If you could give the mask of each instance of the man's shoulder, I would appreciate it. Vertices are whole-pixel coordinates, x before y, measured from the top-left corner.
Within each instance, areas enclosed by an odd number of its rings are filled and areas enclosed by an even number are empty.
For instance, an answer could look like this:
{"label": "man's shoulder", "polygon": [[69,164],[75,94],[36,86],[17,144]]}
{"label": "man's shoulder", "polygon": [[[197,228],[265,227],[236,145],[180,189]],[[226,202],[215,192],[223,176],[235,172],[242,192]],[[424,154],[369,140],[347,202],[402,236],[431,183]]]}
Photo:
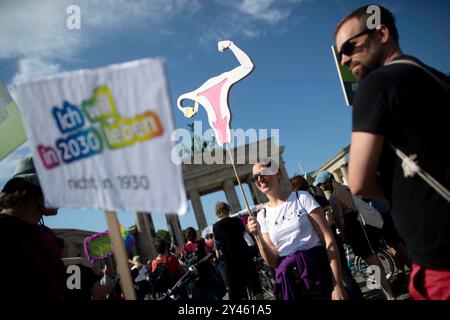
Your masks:
{"label": "man's shoulder", "polygon": [[237,217],[230,217],[230,221],[231,220],[233,224],[238,224],[236,225],[244,224],[242,220],[239,216],[235,216]]}
{"label": "man's shoulder", "polygon": [[12,237],[16,235],[17,234],[17,230],[20,229],[17,219],[13,218],[6,214],[0,214],[0,239],[4,239],[1,242],[5,245],[6,241],[10,241]]}
{"label": "man's shoulder", "polygon": [[359,84],[357,92],[360,96],[362,94],[375,93],[379,93],[384,91],[382,90],[390,90],[394,88],[394,85],[398,83],[398,69],[403,69],[405,66],[395,65],[385,66],[373,71],[364,78]]}
{"label": "man's shoulder", "polygon": [[227,225],[227,221],[225,221],[229,219],[224,218],[226,219],[220,219],[213,224],[213,233],[215,229],[216,230],[221,230],[225,226]]}
{"label": "man's shoulder", "polygon": [[[441,72],[425,64],[416,57],[408,55],[404,55],[393,60],[393,63],[385,65],[369,73],[366,78],[361,81],[358,89],[363,91],[367,89],[381,89],[385,88],[389,90],[395,89],[401,85],[403,86],[411,81],[414,82],[418,79],[427,79],[420,67],[416,66],[419,65],[440,77],[445,77]],[[404,63],[405,62],[398,63],[399,60],[406,61],[410,61],[416,64]]]}
{"label": "man's shoulder", "polygon": [[0,213],[0,225],[10,223],[8,224],[15,223],[19,223],[20,221],[19,219],[12,217],[9,215],[4,213]]}
{"label": "man's shoulder", "polygon": [[34,225],[26,222],[14,217],[12,217],[7,214],[0,214],[0,228],[1,232],[0,232],[2,235],[20,232],[21,233],[29,233],[37,229],[37,226]]}

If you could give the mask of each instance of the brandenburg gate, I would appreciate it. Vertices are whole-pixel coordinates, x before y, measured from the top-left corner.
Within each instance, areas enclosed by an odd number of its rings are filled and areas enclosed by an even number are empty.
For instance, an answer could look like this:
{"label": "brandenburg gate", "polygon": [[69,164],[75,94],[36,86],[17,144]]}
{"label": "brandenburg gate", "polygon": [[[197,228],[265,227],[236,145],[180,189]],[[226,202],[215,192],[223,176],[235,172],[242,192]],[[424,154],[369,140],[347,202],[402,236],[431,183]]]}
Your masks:
{"label": "brandenburg gate", "polygon": [[[191,202],[198,228],[202,230],[208,226],[201,200],[201,196],[222,190],[224,191],[228,203],[231,207],[233,212],[237,212],[245,208],[245,204],[240,203],[235,187],[238,183],[232,167],[229,155],[225,149],[219,148],[212,151],[206,151],[209,155],[205,156],[205,152],[195,154],[189,158],[183,159],[182,168],[186,193]],[[290,189],[289,177],[282,156],[285,147],[276,146],[271,138],[240,146],[231,150],[236,166],[237,174],[242,184],[248,184],[251,196],[254,204],[264,203],[268,200],[251,181],[253,164],[259,159],[266,158],[274,159],[279,165],[282,176],[282,182],[286,188]],[[150,214],[137,213],[136,219],[137,233],[137,243],[138,251],[144,259],[156,256],[154,246],[155,228]],[[184,245],[184,239],[178,216],[174,214],[166,214],[166,218],[170,232],[178,247]],[[207,156],[217,159],[223,159],[218,163],[211,163]]]}

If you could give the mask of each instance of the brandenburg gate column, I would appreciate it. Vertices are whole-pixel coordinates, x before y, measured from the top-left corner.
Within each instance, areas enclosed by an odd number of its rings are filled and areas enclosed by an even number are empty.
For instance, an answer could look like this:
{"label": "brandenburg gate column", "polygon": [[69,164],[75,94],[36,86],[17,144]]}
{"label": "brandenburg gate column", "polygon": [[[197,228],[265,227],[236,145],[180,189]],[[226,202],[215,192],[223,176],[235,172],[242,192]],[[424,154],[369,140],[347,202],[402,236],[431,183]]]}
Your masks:
{"label": "brandenburg gate column", "polygon": [[166,220],[169,227],[170,231],[174,238],[177,243],[177,246],[183,247],[185,242],[183,232],[182,232],[179,220],[178,215],[174,214],[166,214]]}
{"label": "brandenburg gate column", "polygon": [[280,158],[280,165],[279,169],[282,175],[282,177],[281,182],[284,187],[288,189],[286,190],[292,190],[292,186],[290,183],[289,176],[285,166],[285,162]]}
{"label": "brandenburg gate column", "polygon": [[232,212],[235,213],[242,210],[237,194],[234,187],[234,181],[231,179],[229,179],[224,182],[224,192],[225,192],[228,203],[231,207],[232,208]]}
{"label": "brandenburg gate column", "polygon": [[343,181],[337,172],[338,171],[333,171],[332,174],[335,180],[336,181],[341,184],[345,183]]}
{"label": "brandenburg gate column", "polygon": [[346,185],[348,185],[348,175],[347,168],[343,166],[344,167],[340,167],[339,169],[343,177],[343,183]]}
{"label": "brandenburg gate column", "polygon": [[140,252],[142,261],[146,262],[147,260],[156,258],[157,255],[154,241],[151,230],[149,224],[145,221],[150,215],[150,213],[138,212],[136,214],[136,225],[138,233],[139,241]]}
{"label": "brandenburg gate column", "polygon": [[207,227],[207,223],[205,215],[203,209],[201,201],[200,196],[197,190],[191,190],[189,194],[197,224],[199,229],[202,230],[206,228]]}
{"label": "brandenburg gate column", "polygon": [[249,186],[250,191],[253,198],[253,203],[254,201],[255,205],[267,202],[267,199],[265,195],[260,191],[259,190],[253,181],[251,181],[252,176],[249,176],[246,181]]}

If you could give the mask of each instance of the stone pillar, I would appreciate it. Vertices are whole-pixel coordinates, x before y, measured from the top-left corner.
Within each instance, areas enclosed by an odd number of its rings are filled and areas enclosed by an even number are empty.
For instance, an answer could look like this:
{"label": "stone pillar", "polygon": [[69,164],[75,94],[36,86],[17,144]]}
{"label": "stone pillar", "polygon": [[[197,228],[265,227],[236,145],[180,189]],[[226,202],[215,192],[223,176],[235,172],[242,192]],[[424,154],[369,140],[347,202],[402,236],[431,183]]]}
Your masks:
{"label": "stone pillar", "polygon": [[329,191],[324,191],[319,187],[317,187],[316,190],[320,190],[318,192],[319,195],[325,196],[327,200],[329,200],[331,195],[331,192]]}
{"label": "stone pillar", "polygon": [[249,177],[246,182],[247,182],[253,202],[253,203],[257,205],[257,204],[261,203],[261,201],[258,194],[254,191],[255,186],[250,179],[250,177]]}
{"label": "stone pillar", "polygon": [[266,203],[268,200],[266,196],[258,189],[254,182],[251,181],[251,177],[250,175],[247,179],[247,183],[249,186],[250,191],[255,205],[263,203]]}
{"label": "stone pillar", "polygon": [[280,162],[279,169],[282,175],[281,182],[281,184],[288,190],[292,190],[292,187],[289,180],[289,176],[285,167],[284,161],[283,161],[280,156]]}
{"label": "stone pillar", "polygon": [[229,179],[224,182],[224,192],[225,192],[228,204],[230,205],[232,209],[232,213],[235,213],[242,210],[237,194],[234,187],[234,181],[231,179]]}
{"label": "stone pillar", "polygon": [[194,190],[189,193],[190,198],[197,224],[199,229],[202,230],[207,227],[207,223],[205,215],[203,210],[201,201],[200,196],[197,190]]}
{"label": "stone pillar", "polygon": [[151,214],[146,214],[145,213],[144,218],[145,228],[146,226],[147,230],[150,230],[150,234],[153,239],[156,237],[156,231]]}
{"label": "stone pillar", "polygon": [[348,186],[348,176],[347,167],[345,167],[343,166],[339,168],[341,172],[343,179],[343,183]]}
{"label": "stone pillar", "polygon": [[139,245],[139,254],[141,257],[143,263],[151,259],[155,259],[157,255],[156,253],[155,244],[153,236],[152,231],[148,222],[146,221],[150,218],[150,213],[138,212],[136,214],[136,222],[137,230]]}
{"label": "stone pillar", "polygon": [[340,175],[335,171],[333,171],[332,174],[336,182],[340,183],[341,185],[343,182]]}
{"label": "stone pillar", "polygon": [[178,247],[183,247],[185,242],[184,241],[184,236],[182,231],[178,217],[178,215],[174,214],[166,214],[166,219],[168,226],[169,231],[175,243],[174,244]]}

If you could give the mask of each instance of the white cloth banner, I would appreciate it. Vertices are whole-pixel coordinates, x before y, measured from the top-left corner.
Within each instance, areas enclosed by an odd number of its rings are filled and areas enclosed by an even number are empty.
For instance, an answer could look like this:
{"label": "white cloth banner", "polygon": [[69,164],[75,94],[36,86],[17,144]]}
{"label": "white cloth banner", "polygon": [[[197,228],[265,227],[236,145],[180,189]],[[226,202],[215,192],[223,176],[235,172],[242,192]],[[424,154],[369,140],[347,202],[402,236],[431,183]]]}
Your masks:
{"label": "white cloth banner", "polygon": [[174,145],[170,138],[174,126],[164,65],[161,59],[145,59],[96,69],[70,72],[54,76],[38,81],[15,86],[18,105],[22,110],[37,172],[44,192],[47,206],[51,207],[80,208],[84,207],[111,210],[151,211],[183,214],[188,212],[181,167],[171,162],[171,152]]}

